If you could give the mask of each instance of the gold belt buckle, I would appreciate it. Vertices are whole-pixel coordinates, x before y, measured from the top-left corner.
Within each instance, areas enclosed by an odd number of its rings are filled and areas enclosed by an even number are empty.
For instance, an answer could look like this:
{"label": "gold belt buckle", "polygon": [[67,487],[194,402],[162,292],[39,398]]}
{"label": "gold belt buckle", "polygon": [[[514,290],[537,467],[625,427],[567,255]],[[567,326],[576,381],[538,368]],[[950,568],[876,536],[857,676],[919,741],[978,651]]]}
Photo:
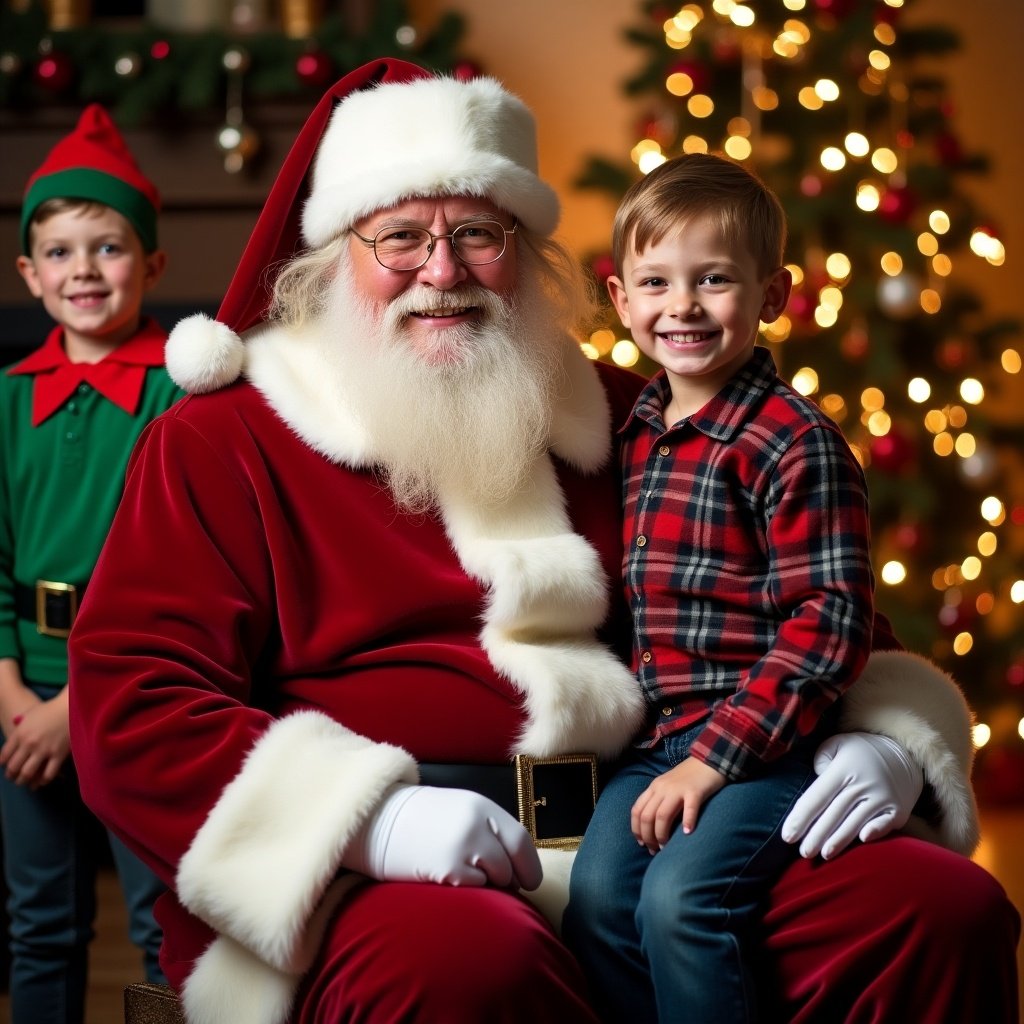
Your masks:
{"label": "gold belt buckle", "polygon": [[[37,632],[42,635],[60,638],[67,638],[70,634],[70,628],[76,618],[78,607],[78,593],[75,585],[66,583],[42,580],[37,580],[35,585],[36,603],[36,624]],[[47,614],[47,596],[68,595],[69,619],[67,628],[49,625]]]}
{"label": "gold belt buckle", "polygon": [[514,762],[516,777],[519,819],[530,835],[537,847],[573,851],[579,848],[586,822],[579,822],[582,826],[578,834],[557,836],[539,835],[538,820],[538,811],[550,806],[548,794],[537,790],[545,784],[537,782],[537,770],[552,766],[564,767],[576,777],[575,784],[579,789],[579,795],[589,802],[587,818],[596,804],[598,792],[598,764],[596,754],[567,754],[544,758],[536,758],[526,755],[515,755]]}

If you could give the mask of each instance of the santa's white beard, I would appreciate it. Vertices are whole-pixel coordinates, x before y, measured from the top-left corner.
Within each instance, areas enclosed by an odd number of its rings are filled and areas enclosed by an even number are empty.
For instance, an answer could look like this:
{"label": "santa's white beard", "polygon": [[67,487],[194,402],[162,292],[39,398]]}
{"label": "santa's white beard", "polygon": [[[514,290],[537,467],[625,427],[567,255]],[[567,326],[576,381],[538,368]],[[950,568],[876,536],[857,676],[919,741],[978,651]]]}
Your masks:
{"label": "santa's white beard", "polygon": [[[324,315],[324,329],[330,331],[342,376],[345,402],[366,430],[377,468],[398,504],[411,511],[426,511],[446,497],[499,507],[518,491],[536,459],[547,451],[553,398],[559,381],[566,335],[555,326],[560,320],[552,301],[521,257],[521,272],[514,301],[476,285],[466,285],[446,292],[415,285],[382,308],[357,300],[347,268],[342,265]],[[415,351],[402,330],[409,311],[474,306],[483,310],[478,322],[439,331],[432,352]]]}

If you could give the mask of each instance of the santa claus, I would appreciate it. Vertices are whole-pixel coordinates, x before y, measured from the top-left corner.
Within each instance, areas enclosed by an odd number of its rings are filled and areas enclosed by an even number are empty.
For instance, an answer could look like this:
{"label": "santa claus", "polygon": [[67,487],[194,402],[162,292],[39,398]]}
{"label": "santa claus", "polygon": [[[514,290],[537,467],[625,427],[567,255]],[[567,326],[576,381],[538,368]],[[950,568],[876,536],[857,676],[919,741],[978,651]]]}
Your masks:
{"label": "santa claus", "polygon": [[[123,501],[71,638],[73,748],[86,800],[173,888],[157,911],[165,932],[163,963],[193,1024],[365,1021],[483,1022],[596,1021],[577,967],[557,936],[560,891],[572,845],[592,807],[599,767],[629,743],[642,714],[638,686],[618,655],[628,636],[620,599],[620,493],[611,439],[643,382],[583,358],[572,334],[587,299],[573,261],[552,239],[559,203],[537,174],[533,117],[495,81],[438,79],[405,62],[382,60],[348,75],[317,106],[284,164],[216,320],[190,318],[176,328],[168,349],[168,369],[193,394],[151,426],[132,459]],[[897,651],[875,655],[846,706],[844,729],[887,733],[903,748],[893,762],[842,735],[821,760],[822,774],[796,825],[810,856],[834,833],[874,835],[902,826],[930,836],[859,844],[832,861],[801,859],[773,890],[762,934],[766,1018],[795,1020],[1008,1021],[1014,1018],[1016,915],[997,883],[963,856],[976,842],[967,708],[955,686],[928,663]],[[924,782],[934,801],[925,819],[910,816]],[[894,766],[913,763],[902,784],[893,785]]]}

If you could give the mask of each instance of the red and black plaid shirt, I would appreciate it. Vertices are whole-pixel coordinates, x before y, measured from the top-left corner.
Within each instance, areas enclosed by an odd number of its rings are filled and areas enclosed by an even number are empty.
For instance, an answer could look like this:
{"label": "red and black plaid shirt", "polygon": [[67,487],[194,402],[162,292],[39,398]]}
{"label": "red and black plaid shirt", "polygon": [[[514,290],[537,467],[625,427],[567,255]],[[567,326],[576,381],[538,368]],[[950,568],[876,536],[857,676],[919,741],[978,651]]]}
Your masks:
{"label": "red and black plaid shirt", "polygon": [[644,388],[621,432],[624,499],[624,584],[633,619],[633,666],[651,709],[651,729],[640,745],[651,746],[661,737],[709,718],[690,753],[733,779],[742,779],[813,732],[825,713],[861,671],[871,647],[873,592],[866,485],[862,472],[836,424],[778,377],[772,355],[760,347],[736,377],[702,410],[666,430],[662,416],[671,394],[663,371]]}

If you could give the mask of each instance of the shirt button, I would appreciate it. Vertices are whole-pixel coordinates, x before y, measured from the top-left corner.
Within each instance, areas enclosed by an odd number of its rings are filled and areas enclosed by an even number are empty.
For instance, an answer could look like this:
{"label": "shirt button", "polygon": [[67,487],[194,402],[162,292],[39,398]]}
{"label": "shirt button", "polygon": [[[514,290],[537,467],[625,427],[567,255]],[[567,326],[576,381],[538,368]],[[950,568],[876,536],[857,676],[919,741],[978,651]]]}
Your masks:
{"label": "shirt button", "polygon": [[673,711],[672,707],[664,707],[661,711],[662,715],[667,717],[672,715]]}
{"label": "shirt button", "polygon": [[647,542],[647,538],[643,535],[637,536],[636,546],[641,548],[645,546]]}
{"label": "shirt button", "polygon": [[72,400],[67,403],[66,408],[68,412],[72,414],[76,414],[78,410],[75,402]]}
{"label": "shirt button", "polygon": [[641,660],[645,663],[649,663],[652,659],[652,654],[648,651],[644,651],[641,656]]}
{"label": "shirt button", "polygon": [[78,385],[77,390],[79,394],[86,394],[89,390],[89,385],[83,382]]}
{"label": "shirt button", "polygon": [[658,450],[659,456],[667,456],[670,454],[671,450],[670,446],[666,445],[661,445]]}

